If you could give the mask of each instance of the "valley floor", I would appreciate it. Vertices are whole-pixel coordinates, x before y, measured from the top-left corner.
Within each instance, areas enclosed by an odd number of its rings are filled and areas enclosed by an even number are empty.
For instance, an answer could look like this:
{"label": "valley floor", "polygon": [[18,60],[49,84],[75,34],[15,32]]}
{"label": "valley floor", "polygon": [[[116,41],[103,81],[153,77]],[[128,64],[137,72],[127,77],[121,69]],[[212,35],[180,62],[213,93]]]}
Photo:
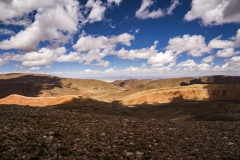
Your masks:
{"label": "valley floor", "polygon": [[[210,121],[198,120],[197,118],[186,121],[170,119],[160,119],[156,117],[133,117],[120,115],[111,115],[82,112],[78,110],[64,110],[60,108],[40,108],[26,107],[7,105],[2,105],[0,108],[0,159],[29,159],[33,160],[42,159],[134,159],[239,159],[240,155],[240,122],[237,118],[232,121]],[[183,110],[179,109],[173,113],[180,114]],[[230,112],[229,116],[233,115]]]}

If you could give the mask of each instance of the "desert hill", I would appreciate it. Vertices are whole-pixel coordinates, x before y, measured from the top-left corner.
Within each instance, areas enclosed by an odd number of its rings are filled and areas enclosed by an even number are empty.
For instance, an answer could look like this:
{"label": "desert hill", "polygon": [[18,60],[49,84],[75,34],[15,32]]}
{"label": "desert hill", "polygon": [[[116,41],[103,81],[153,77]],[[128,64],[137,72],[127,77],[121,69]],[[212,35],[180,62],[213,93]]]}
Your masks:
{"label": "desert hill", "polygon": [[78,79],[62,78],[58,77],[39,74],[8,74],[4,75],[0,75],[0,98],[6,97],[12,94],[16,94],[25,96],[30,97],[55,97],[69,95],[83,95],[89,93],[102,93],[106,92],[108,93],[122,91],[123,89],[113,84],[98,80],[86,79]]}
{"label": "desert hill", "polygon": [[236,100],[240,100],[240,77],[232,76],[208,76],[196,78],[187,77],[183,78],[174,78],[154,80],[149,79],[139,80],[135,79],[125,80],[121,80],[110,83],[99,80],[89,79],[81,79],[63,78],[40,74],[7,74],[3,75],[0,75],[0,104],[13,104],[35,106],[47,106],[66,105],[66,106],[101,105],[104,103],[111,105],[129,106],[134,105],[144,105],[148,104],[153,105],[168,103],[188,101],[197,101]]}
{"label": "desert hill", "polygon": [[[162,119],[166,118],[182,120],[199,119],[213,119],[240,120],[240,77],[232,76],[208,76],[196,78],[187,77],[183,78],[174,78],[154,80],[149,79],[141,80],[134,79],[111,82],[105,82],[100,80],[88,79],[80,79],[64,78],[40,74],[6,74],[0,76],[0,105],[12,105],[46,107],[52,107],[70,110],[75,110],[82,112],[116,115],[125,115],[137,117],[156,117]],[[211,114],[209,117],[209,111]]]}

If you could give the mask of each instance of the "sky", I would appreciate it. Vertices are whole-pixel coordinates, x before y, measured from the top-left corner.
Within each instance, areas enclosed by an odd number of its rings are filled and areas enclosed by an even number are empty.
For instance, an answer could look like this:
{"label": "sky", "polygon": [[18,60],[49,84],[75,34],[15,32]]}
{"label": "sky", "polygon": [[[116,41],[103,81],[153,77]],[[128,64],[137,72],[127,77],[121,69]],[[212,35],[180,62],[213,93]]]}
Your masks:
{"label": "sky", "polygon": [[177,77],[215,75],[240,75],[240,0],[126,0],[15,0],[0,0],[0,73],[40,73],[66,77],[82,78],[87,77],[108,77],[119,76],[142,77]]}

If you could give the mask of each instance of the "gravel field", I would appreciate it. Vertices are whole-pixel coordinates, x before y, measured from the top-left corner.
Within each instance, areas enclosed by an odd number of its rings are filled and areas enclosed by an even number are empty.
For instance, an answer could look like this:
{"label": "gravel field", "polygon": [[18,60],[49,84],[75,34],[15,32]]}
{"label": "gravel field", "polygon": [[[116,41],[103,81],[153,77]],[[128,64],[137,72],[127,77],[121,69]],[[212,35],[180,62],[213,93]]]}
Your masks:
{"label": "gravel field", "polygon": [[50,108],[40,108],[3,105],[0,108],[0,160],[22,159],[41,160],[52,159],[145,159],[236,159],[240,159],[240,121],[177,121],[161,120],[153,118],[137,118],[124,116],[104,115],[69,111]]}

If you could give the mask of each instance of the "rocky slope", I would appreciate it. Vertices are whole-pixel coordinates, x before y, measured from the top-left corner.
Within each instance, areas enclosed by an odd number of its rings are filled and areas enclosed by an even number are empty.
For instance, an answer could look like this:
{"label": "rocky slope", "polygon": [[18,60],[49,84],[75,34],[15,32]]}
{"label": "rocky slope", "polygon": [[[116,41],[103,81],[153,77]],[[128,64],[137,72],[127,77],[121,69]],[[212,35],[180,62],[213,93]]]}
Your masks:
{"label": "rocky slope", "polygon": [[0,106],[0,160],[19,159],[43,160],[50,159],[171,159],[175,160],[184,159],[214,159],[218,160],[225,159],[238,160],[240,156],[240,132],[239,121],[234,122],[214,121],[189,121],[179,122],[158,120],[154,118],[137,118],[122,116],[103,115],[88,113],[72,112],[47,108],[39,108],[12,106]]}

